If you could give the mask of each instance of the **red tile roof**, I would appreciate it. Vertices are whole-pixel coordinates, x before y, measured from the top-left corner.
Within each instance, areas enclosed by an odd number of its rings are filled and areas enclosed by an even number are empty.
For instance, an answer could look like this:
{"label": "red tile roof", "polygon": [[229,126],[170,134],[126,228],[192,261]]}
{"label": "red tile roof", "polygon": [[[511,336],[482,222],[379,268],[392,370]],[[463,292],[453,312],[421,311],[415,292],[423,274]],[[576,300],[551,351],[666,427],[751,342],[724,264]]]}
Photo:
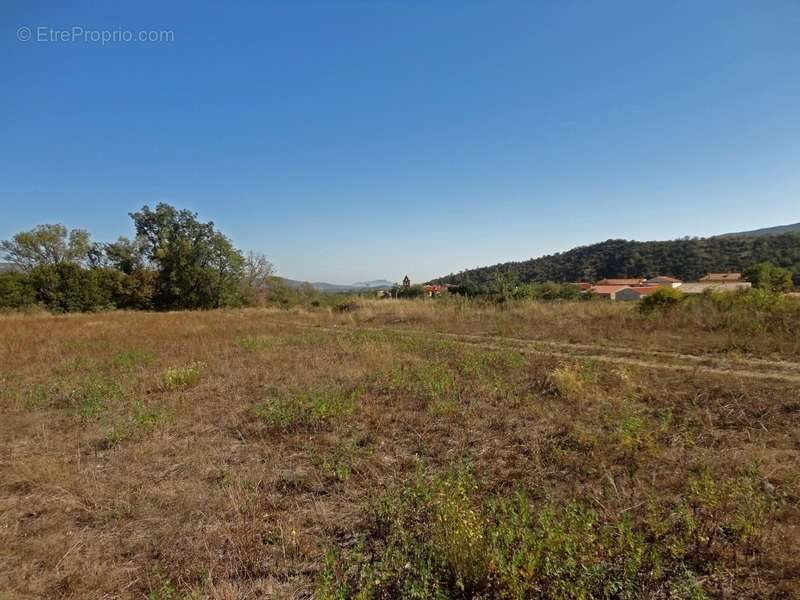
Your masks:
{"label": "red tile roof", "polygon": [[649,295],[655,292],[660,289],[660,286],[643,286],[639,287],[630,287],[629,289],[641,296]]}
{"label": "red tile roof", "polygon": [[737,272],[730,272],[728,273],[709,273],[700,279],[700,281],[742,281],[742,274]]}
{"label": "red tile roof", "polygon": [[639,285],[644,279],[638,278],[618,278],[620,279],[612,278],[606,278],[598,281],[596,285],[601,286],[628,286]]}
{"label": "red tile roof", "polygon": [[600,295],[607,295],[614,294],[619,291],[630,286],[622,285],[596,285],[591,287],[589,291]]}

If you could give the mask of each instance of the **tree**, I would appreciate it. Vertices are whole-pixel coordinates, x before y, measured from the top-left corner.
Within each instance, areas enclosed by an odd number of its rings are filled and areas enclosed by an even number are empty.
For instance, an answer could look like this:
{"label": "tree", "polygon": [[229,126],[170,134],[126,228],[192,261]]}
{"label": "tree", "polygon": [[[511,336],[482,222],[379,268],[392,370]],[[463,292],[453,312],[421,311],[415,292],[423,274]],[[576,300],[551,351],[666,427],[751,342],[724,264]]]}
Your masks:
{"label": "tree", "polygon": [[0,308],[6,308],[16,309],[32,305],[36,302],[36,295],[35,291],[26,275],[14,272],[0,273]]}
{"label": "tree", "polygon": [[180,309],[213,308],[242,301],[239,286],[243,274],[244,259],[239,251],[235,249],[229,239],[215,229],[213,222],[203,223],[197,219],[197,214],[187,210],[180,210],[160,202],[153,211],[146,205],[138,212],[130,214],[135,226],[137,239],[142,255],[157,271],[154,301],[155,309]]}
{"label": "tree", "polygon": [[109,243],[104,245],[103,252],[105,256],[105,261],[111,266],[129,275],[137,271],[145,268],[145,251],[142,243],[139,239],[131,240],[125,237],[119,237],[116,242]]}
{"label": "tree", "polygon": [[20,270],[29,273],[39,266],[53,266],[63,263],[81,264],[87,260],[90,248],[90,236],[85,230],[77,229],[68,231],[66,227],[60,224],[45,224],[36,227],[29,231],[17,233],[12,239],[0,242],[0,249],[3,253],[5,259],[17,265]]}
{"label": "tree", "polygon": [[125,275],[114,269],[101,268],[87,269],[73,263],[61,262],[55,265],[44,265],[36,267],[29,275],[30,284],[36,293],[37,300],[54,312],[75,312],[97,310],[111,308],[115,306],[122,291],[122,281]]}
{"label": "tree", "polygon": [[241,284],[241,289],[244,300],[249,304],[253,304],[265,298],[270,285],[271,279],[274,269],[272,263],[268,260],[264,254],[251,251],[244,257]]}
{"label": "tree", "polygon": [[753,287],[776,292],[782,292],[791,291],[793,284],[793,276],[792,271],[777,266],[769,262],[765,261],[753,265],[744,271],[744,275],[746,279],[752,283]]}

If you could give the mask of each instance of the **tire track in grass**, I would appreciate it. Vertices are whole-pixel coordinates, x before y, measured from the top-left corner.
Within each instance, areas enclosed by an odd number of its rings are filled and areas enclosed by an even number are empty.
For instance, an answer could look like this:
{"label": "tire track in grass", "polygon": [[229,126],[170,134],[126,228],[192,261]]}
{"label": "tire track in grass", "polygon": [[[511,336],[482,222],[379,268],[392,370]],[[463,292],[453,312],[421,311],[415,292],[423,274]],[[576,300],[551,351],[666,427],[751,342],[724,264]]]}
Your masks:
{"label": "tire track in grass", "polygon": [[[365,331],[411,337],[439,338],[492,349],[504,349],[513,348],[524,353],[550,356],[563,359],[581,358],[642,368],[711,374],[763,380],[775,380],[800,383],[800,363],[753,358],[734,359],[727,357],[689,354],[665,351],[633,349],[611,346],[474,334],[464,334],[427,330],[381,327],[345,326],[326,326],[285,321],[274,321],[278,324],[331,333],[340,333],[348,331]],[[653,360],[635,358],[644,355]]]}

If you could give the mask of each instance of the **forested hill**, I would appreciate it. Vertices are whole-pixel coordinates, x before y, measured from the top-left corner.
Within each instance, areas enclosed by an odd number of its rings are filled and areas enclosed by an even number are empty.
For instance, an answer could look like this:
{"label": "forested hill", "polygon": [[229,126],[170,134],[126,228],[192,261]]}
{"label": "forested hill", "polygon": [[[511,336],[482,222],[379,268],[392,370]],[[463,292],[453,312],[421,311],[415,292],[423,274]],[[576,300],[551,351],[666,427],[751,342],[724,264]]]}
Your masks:
{"label": "forested hill", "polygon": [[499,274],[506,274],[521,282],[539,282],[550,281],[563,282],[594,281],[607,277],[649,277],[661,274],[674,276],[687,281],[694,280],[709,272],[740,271],[757,262],[766,261],[792,269],[796,283],[800,283],[800,233],[795,232],[774,236],[750,237],[722,237],[643,242],[622,240],[611,240],[577,248],[564,252],[519,262],[512,262],[468,270],[436,279],[436,283],[472,283],[476,285],[487,284]]}
{"label": "forested hill", "polygon": [[737,237],[745,236],[749,237],[758,236],[774,236],[792,232],[800,232],[800,223],[796,223],[794,224],[777,226],[753,230],[741,232],[729,233],[716,237],[730,237],[739,236]]}

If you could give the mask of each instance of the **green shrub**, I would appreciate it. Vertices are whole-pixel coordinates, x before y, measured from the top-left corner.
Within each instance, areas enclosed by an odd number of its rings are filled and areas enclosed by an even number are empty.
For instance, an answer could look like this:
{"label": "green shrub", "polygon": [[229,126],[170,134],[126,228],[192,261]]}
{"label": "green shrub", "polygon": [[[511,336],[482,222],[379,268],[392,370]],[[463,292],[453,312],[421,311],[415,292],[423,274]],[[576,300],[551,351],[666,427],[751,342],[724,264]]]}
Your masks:
{"label": "green shrub", "polygon": [[751,282],[754,288],[778,292],[785,292],[790,291],[793,287],[793,275],[791,270],[779,267],[769,262],[762,262],[754,265],[745,270],[744,275],[747,280]]}
{"label": "green shrub", "polygon": [[646,314],[658,311],[663,311],[671,309],[679,305],[685,300],[685,296],[679,289],[670,287],[662,287],[651,294],[642,298],[639,303],[639,307],[640,311]]}
{"label": "green shrub", "polygon": [[194,362],[190,364],[182,367],[170,367],[166,369],[162,375],[162,383],[167,390],[173,390],[188,387],[198,382],[202,374],[206,364],[199,362]]}
{"label": "green shrub", "polygon": [[14,272],[8,272],[4,273],[0,273],[0,308],[17,309],[35,304],[36,300],[36,293],[28,277],[22,274]]}

